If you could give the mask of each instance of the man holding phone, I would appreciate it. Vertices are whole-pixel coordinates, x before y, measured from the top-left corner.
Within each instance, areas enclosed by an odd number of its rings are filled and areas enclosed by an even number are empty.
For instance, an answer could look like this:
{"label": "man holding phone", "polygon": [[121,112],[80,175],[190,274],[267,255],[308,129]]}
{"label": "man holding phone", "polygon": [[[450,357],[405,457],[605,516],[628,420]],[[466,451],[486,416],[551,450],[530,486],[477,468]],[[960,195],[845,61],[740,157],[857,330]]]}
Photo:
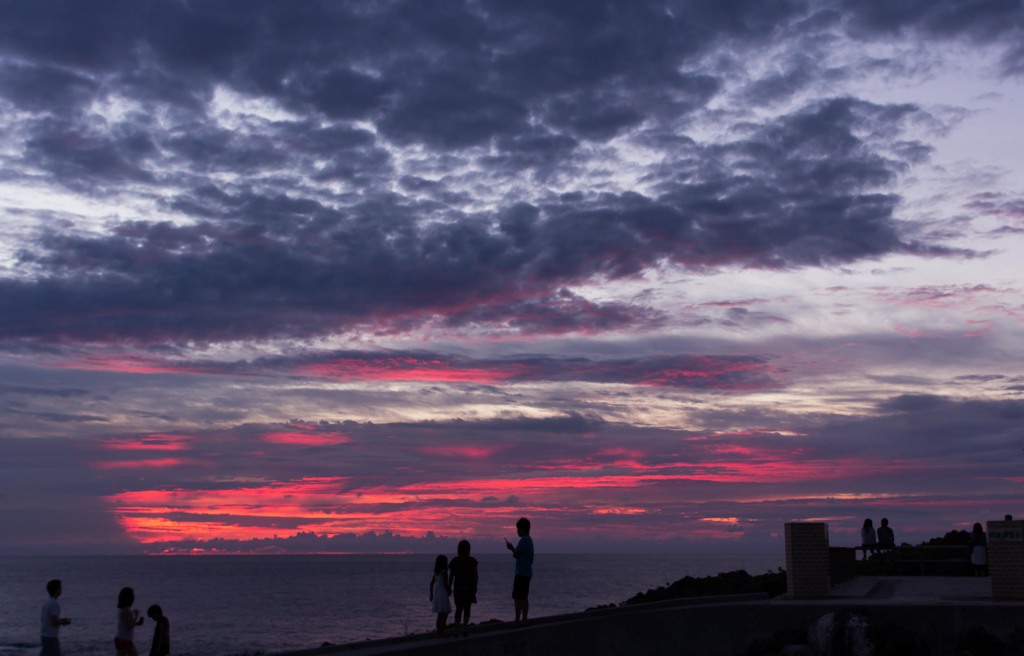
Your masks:
{"label": "man holding phone", "polygon": [[512,596],[515,604],[515,625],[520,626],[525,626],[528,619],[528,598],[530,585],[532,577],[532,566],[534,558],[534,549],[532,539],[530,535],[530,521],[524,517],[517,520],[516,527],[519,540],[515,547],[505,538],[506,547],[511,551],[516,562]]}

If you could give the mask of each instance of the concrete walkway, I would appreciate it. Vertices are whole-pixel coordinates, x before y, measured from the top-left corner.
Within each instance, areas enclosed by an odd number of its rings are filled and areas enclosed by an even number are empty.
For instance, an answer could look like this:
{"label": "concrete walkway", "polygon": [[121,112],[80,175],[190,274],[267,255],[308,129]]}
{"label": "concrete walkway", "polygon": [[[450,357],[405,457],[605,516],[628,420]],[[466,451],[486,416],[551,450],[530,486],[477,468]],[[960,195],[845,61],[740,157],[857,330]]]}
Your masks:
{"label": "concrete walkway", "polygon": [[931,603],[935,604],[952,603],[958,604],[967,603],[992,604],[991,585],[989,577],[860,576],[842,583],[833,587],[829,598],[835,600],[855,600],[863,604],[908,603]]}
{"label": "concrete walkway", "polygon": [[293,652],[287,656],[558,656],[582,652],[594,656],[632,654],[677,654],[684,644],[688,654],[715,655],[737,652],[754,639],[782,629],[804,630],[817,618],[832,611],[860,608],[920,633],[939,644],[950,643],[964,629],[980,625],[996,635],[1006,635],[1015,630],[1024,631],[1024,601],[993,601],[988,577],[901,577],[861,576],[835,586],[828,598],[795,600],[782,597],[770,599],[765,595],[693,598],[604,609],[573,614],[534,618],[528,627],[516,627],[509,623],[496,622],[472,627],[469,636],[439,638],[429,633]]}

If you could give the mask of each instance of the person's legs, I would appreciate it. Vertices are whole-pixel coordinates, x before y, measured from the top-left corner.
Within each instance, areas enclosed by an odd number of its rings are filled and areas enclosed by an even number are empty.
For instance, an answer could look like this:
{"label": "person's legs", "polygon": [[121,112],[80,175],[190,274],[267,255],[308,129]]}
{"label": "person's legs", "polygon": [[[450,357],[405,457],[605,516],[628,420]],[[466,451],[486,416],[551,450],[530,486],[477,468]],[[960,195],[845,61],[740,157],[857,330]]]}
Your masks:
{"label": "person's legs", "polygon": [[436,628],[438,635],[443,635],[446,627],[448,613],[438,613],[436,624]]}
{"label": "person's legs", "polygon": [[61,652],[58,638],[50,637],[41,637],[41,643],[40,656],[61,656]]}
{"label": "person's legs", "polygon": [[531,579],[530,577],[516,576],[514,580],[513,593],[513,597],[515,604],[515,622],[518,624],[525,624],[528,618],[528,597]]}
{"label": "person's legs", "polygon": [[523,577],[517,575],[514,578],[512,593],[512,597],[514,602],[514,612],[515,610],[514,623],[519,624],[521,620],[522,610],[521,599],[522,601],[522,581]]}

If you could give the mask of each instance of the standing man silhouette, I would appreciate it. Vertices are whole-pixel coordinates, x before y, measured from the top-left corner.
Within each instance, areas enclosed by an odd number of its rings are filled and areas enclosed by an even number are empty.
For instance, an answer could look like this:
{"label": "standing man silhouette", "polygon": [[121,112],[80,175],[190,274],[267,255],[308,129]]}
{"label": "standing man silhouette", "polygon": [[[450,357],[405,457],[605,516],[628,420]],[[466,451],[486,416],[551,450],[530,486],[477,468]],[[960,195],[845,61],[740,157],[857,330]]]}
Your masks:
{"label": "standing man silhouette", "polygon": [[510,550],[515,561],[515,572],[512,596],[515,604],[515,624],[522,627],[527,624],[529,607],[528,598],[530,585],[532,578],[532,568],[534,557],[534,548],[532,539],[530,535],[531,524],[527,518],[523,517],[518,520],[516,524],[517,533],[520,539],[515,547],[506,539],[506,547]]}
{"label": "standing man silhouette", "polygon": [[49,580],[46,586],[49,597],[44,603],[41,610],[41,643],[40,656],[61,656],[61,650],[59,640],[59,627],[70,624],[70,619],[61,617],[61,610],[58,599],[62,592],[62,583],[59,579]]}

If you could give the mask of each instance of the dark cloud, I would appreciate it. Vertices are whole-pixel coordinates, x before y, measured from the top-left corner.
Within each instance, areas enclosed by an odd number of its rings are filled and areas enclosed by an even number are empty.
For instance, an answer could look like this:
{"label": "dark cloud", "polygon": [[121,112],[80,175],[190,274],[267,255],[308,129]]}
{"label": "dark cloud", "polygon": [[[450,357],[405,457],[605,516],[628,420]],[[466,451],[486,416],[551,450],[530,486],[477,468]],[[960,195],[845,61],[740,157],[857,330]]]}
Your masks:
{"label": "dark cloud", "polygon": [[[105,238],[52,233],[39,242],[37,252],[22,252],[22,262],[43,273],[34,280],[5,281],[5,306],[20,319],[6,327],[7,337],[67,335],[102,341],[117,335],[142,341],[309,335],[345,330],[366,321],[401,326],[444,314],[449,325],[476,323],[504,325],[524,331],[556,332],[605,330],[652,320],[644,308],[598,304],[563,293],[560,288],[601,277],[611,280],[632,277],[664,260],[695,268],[729,265],[775,268],[829,265],[892,253],[949,254],[949,249],[903,241],[892,216],[899,197],[870,191],[888,183],[906,164],[880,153],[870,139],[889,137],[916,108],[873,105],[847,98],[809,107],[752,130],[749,137],[709,150],[695,177],[663,180],[659,198],[635,193],[566,196],[540,205],[517,204],[492,216],[466,215],[441,202],[425,203],[383,194],[340,210],[303,195],[230,193],[208,183],[172,204],[205,220],[190,226],[143,222],[124,223]],[[73,177],[72,167],[89,168],[89,176],[145,178],[135,162],[147,152],[146,142],[134,147],[105,144],[71,150],[61,141],[39,141],[47,156]],[[188,159],[200,168],[259,169],[284,156],[261,137],[255,151],[222,130],[221,138],[192,151]],[[438,193],[436,184],[405,177],[408,191]],[[335,133],[346,143],[361,139],[359,132]],[[48,313],[56,306],[66,314],[56,321]]]}
{"label": "dark cloud", "polygon": [[945,404],[945,399],[939,396],[931,395],[904,395],[889,400],[880,406],[880,410],[894,412],[919,412],[937,409],[941,406]]}
{"label": "dark cloud", "polygon": [[[635,277],[665,261],[697,270],[722,266],[778,268],[825,266],[895,253],[950,256],[955,251],[901,237],[894,214],[901,199],[886,190],[896,178],[928,155],[928,145],[900,137],[906,124],[926,117],[917,106],[873,104],[847,97],[818,101],[757,123],[740,124],[727,142],[699,144],[680,130],[722,91],[721,76],[686,69],[724,41],[743,51],[806,18],[802,2],[574,5],[473,6],[450,2],[430,9],[402,2],[370,9],[312,6],[285,11],[276,4],[197,6],[166,2],[122,6],[111,21],[96,21],[84,4],[51,2],[47,11],[5,6],[10,27],[0,34],[0,51],[20,62],[4,66],[3,96],[29,113],[19,166],[47,172],[54,182],[86,195],[147,188],[169,209],[193,217],[194,226],[137,215],[106,236],[50,232],[22,251],[21,263],[36,274],[2,282],[3,312],[20,318],[5,327],[5,337],[216,341],[234,338],[328,334],[367,325],[393,332],[442,315],[449,326],[490,325],[530,332],[604,331],[657,321],[648,309],[563,296],[568,285]],[[871,3],[845,9],[866,29],[885,31],[913,24],[936,38],[960,31],[998,34],[1003,4],[938,12],[919,2],[896,11]],[[584,149],[630,133],[659,152],[664,165],[650,166],[644,180],[655,192],[596,192],[585,177],[596,161]],[[269,119],[246,114],[241,128],[223,125],[205,106],[218,88],[259,95],[297,115]],[[755,81],[747,93],[764,101],[783,101],[821,74],[810,57],[793,56],[789,71]],[[468,212],[474,193],[525,172],[540,182],[558,179],[562,194],[513,194],[488,210]],[[471,178],[397,173],[394,145],[424,148],[420,167],[473,168]],[[87,114],[93,102],[129,104],[119,123],[108,125]],[[352,194],[332,198],[309,182],[350,184]],[[361,119],[362,126],[331,123],[331,119]]]}
{"label": "dark cloud", "polygon": [[155,178],[144,161],[155,152],[155,146],[147,133],[131,130],[122,134],[98,135],[80,131],[77,126],[62,122],[43,120],[35,126],[34,133],[26,142],[25,157],[26,163],[46,169],[64,185],[85,193],[109,191],[106,187],[110,185],[154,182]]}
{"label": "dark cloud", "polygon": [[88,77],[68,70],[47,65],[35,66],[9,64],[0,68],[0,85],[4,90],[2,95],[19,109],[25,111],[62,113],[71,107],[75,107],[91,99],[98,90],[98,84]]}
{"label": "dark cloud", "polygon": [[[945,497],[936,470],[972,481],[972,509],[1003,503],[998,481],[1017,480],[1005,454],[1019,451],[1019,403],[949,399],[935,389],[1019,391],[1020,382],[968,308],[991,302],[1011,319],[1019,309],[1012,283],[883,287],[873,278],[872,298],[893,312],[837,327],[832,338],[796,337],[753,345],[732,340],[738,334],[800,329],[854,313],[858,284],[822,290],[843,297],[811,320],[787,308],[819,302],[757,288],[729,290],[723,303],[720,285],[744,276],[818,268],[843,276],[864,261],[903,256],[878,270],[906,277],[915,257],[962,260],[991,254],[968,250],[969,219],[934,220],[903,184],[950,172],[929,165],[939,138],[970,118],[970,111],[860,97],[921,98],[912,91],[961,46],[986,55],[1008,77],[1024,71],[1020,1],[610,0],[342,3],[0,0],[0,181],[7,184],[0,292],[0,345],[7,383],[0,386],[5,473],[26,496],[0,522],[58,536],[33,516],[46,507],[82,508],[81,519],[60,515],[76,533],[120,491],[227,490],[263,485],[271,498],[289,483],[322,477],[347,491],[498,478],[513,481],[597,471],[611,482],[657,470],[675,476],[615,492],[614,502],[646,517],[619,516],[620,525],[681,534],[703,518],[693,506],[724,495],[777,501],[712,503],[723,519],[747,513],[745,526],[775,526],[807,507],[863,515],[851,493]],[[1011,235],[1022,228],[1020,193],[1000,189],[979,175],[963,212],[1001,222],[988,236]],[[408,497],[382,505],[437,510],[448,503],[475,514],[549,499],[501,485],[456,501]],[[582,475],[548,507],[583,528],[607,526]],[[842,370],[847,387],[790,410],[774,394],[807,389]],[[908,305],[947,309],[931,337],[913,336]],[[370,532],[329,544],[409,545],[408,537]],[[302,414],[360,422],[272,422]],[[716,404],[727,394],[760,393],[739,404]],[[198,514],[174,507],[168,519],[195,519]],[[825,412],[831,401],[868,410]],[[280,517],[281,525],[299,531],[299,519]]]}
{"label": "dark cloud", "polygon": [[0,522],[14,530],[6,530],[0,541],[0,552],[35,553],[110,553],[111,549],[123,552],[139,550],[137,545],[123,533],[101,496],[112,490],[88,467],[87,456],[79,441],[68,439],[13,439],[0,436],[0,447],[4,454],[0,467],[0,473],[4,481],[4,491],[0,493]]}
{"label": "dark cloud", "polygon": [[966,36],[979,41],[1005,40],[1008,45],[1015,45],[1015,41],[1024,25],[1024,10],[1018,0],[954,0],[949,2],[935,3],[924,0],[914,0],[898,3],[876,2],[857,2],[853,0],[844,0],[836,5],[845,11],[871,36],[881,33],[897,33],[905,31],[917,31],[929,36],[944,37]]}
{"label": "dark cloud", "polygon": [[12,420],[15,415],[24,415],[18,418],[23,421],[27,418],[28,419],[50,423],[58,423],[79,425],[84,424],[109,422],[110,418],[105,416],[61,413],[57,412],[21,412],[14,410],[8,410],[11,414]]}
{"label": "dark cloud", "polygon": [[513,96],[492,91],[477,89],[463,81],[437,77],[421,81],[421,86],[410,90],[400,106],[386,115],[379,125],[385,135],[400,144],[421,143],[427,146],[454,149],[477,145],[493,138],[510,137],[527,131],[527,109]]}
{"label": "dark cloud", "polygon": [[22,385],[0,384],[0,395],[20,395],[50,397],[63,398],[68,398],[86,395],[88,390],[80,388],[50,388]]}

